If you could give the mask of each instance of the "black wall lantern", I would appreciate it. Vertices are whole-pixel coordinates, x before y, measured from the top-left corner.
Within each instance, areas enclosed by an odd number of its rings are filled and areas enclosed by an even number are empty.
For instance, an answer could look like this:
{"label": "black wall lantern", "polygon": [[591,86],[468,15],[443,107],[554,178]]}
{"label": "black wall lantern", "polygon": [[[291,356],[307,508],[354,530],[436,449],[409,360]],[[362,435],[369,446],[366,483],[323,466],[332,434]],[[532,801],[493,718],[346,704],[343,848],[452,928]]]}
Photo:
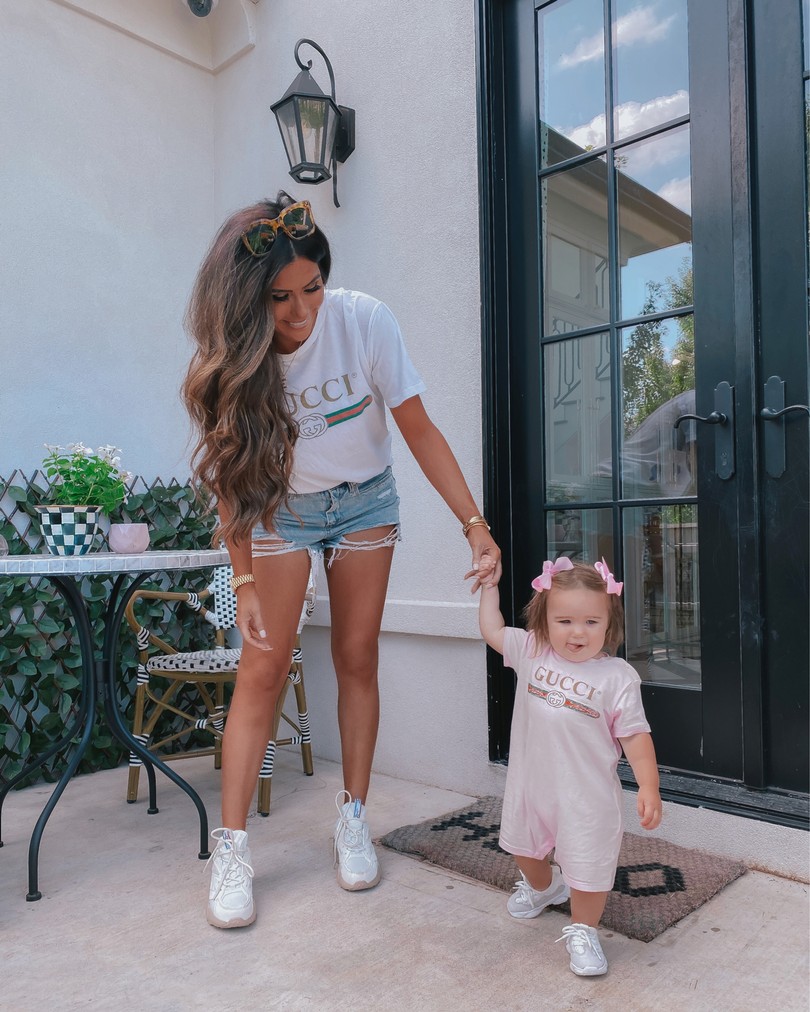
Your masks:
{"label": "black wall lantern", "polygon": [[[301,70],[282,98],[271,106],[276,118],[290,165],[290,174],[300,183],[316,184],[332,177],[334,206],[340,206],[337,197],[337,162],[344,162],[354,150],[355,126],[355,110],[336,104],[334,73],[330,62],[323,50],[314,41],[304,38],[297,41],[294,52],[295,60]],[[299,48],[305,44],[311,46],[323,57],[328,70],[331,88],[331,97],[323,92],[310,73],[311,59],[306,65],[299,59]]]}

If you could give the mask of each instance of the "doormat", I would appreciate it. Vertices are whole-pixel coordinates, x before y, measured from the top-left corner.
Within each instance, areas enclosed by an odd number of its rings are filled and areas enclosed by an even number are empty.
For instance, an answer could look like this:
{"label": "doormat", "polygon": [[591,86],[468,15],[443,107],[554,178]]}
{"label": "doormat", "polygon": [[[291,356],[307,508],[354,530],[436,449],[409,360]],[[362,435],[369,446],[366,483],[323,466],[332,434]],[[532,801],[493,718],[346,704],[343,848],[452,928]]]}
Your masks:
{"label": "doormat", "polygon": [[[624,833],[614,886],[608,898],[600,926],[647,943],[697,908],[745,872],[745,865],[736,861],[679,846],[655,837]],[[385,835],[378,841],[384,846],[510,892],[519,874],[513,856],[501,850],[498,844],[502,799],[495,797],[483,797],[467,807],[419,824],[404,826]],[[567,901],[560,909],[569,910]]]}

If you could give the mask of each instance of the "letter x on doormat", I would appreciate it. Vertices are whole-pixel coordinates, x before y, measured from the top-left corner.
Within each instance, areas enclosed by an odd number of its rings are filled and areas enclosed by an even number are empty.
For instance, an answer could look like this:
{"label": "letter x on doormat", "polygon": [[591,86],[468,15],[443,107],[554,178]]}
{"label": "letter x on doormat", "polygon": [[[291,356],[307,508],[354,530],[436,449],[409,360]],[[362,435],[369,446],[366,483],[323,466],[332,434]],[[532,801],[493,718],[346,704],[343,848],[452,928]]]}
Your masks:
{"label": "letter x on doormat", "polygon": [[[740,862],[675,845],[659,838],[624,833],[615,881],[601,923],[602,927],[642,941],[650,941],[704,903],[746,870]],[[419,824],[401,827],[382,837],[379,842],[384,846],[510,892],[519,874],[513,856],[500,849],[498,842],[501,814],[501,798],[483,796],[467,807]],[[566,902],[560,909],[569,909]]]}

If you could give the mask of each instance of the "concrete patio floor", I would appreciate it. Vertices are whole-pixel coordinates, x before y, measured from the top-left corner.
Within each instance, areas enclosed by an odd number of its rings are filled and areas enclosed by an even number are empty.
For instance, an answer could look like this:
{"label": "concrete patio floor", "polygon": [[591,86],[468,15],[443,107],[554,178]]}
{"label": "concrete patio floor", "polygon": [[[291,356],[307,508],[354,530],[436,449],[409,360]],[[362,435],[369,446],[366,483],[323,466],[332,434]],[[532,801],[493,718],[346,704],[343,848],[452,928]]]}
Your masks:
{"label": "concrete patio floor", "polygon": [[[270,818],[252,817],[249,826],[259,918],[250,929],[221,931],[208,927],[203,914],[208,878],[197,855],[196,813],[184,794],[158,775],[159,815],[147,816],[145,802],[125,804],[126,768],[78,778],[69,785],[45,830],[40,861],[41,901],[26,903],[28,841],[35,821],[52,788],[47,784],[11,794],[4,808],[0,860],[0,1006],[3,1012],[86,1009],[179,1012],[187,1010],[437,1010],[626,1010],[630,1012],[789,1010],[808,1009],[808,886],[752,870],[650,944],[602,932],[610,969],[606,977],[580,980],[569,971],[563,944],[553,945],[567,919],[553,910],[530,922],[513,921],[505,911],[506,894],[380,848],[383,882],[369,893],[345,893],[334,882],[330,839],[341,772],[336,764],[317,759],[315,777],[304,778],[291,751],[279,757]],[[370,811],[374,836],[463,806],[470,796],[376,775]],[[176,768],[202,795],[214,826],[218,825],[218,775],[209,758],[186,760]]]}

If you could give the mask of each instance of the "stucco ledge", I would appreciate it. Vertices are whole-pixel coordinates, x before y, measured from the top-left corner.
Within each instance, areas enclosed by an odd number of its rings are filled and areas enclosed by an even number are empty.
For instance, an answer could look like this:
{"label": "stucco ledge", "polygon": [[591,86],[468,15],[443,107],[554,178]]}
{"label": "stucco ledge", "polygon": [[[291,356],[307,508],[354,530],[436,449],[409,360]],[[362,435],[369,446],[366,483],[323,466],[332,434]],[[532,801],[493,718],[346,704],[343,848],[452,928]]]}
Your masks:
{"label": "stucco ledge", "polygon": [[[449,602],[443,601],[390,599],[386,601],[382,624],[382,632],[481,640],[478,624],[478,598],[473,602]],[[330,626],[329,598],[319,595],[309,624],[317,626]]]}

